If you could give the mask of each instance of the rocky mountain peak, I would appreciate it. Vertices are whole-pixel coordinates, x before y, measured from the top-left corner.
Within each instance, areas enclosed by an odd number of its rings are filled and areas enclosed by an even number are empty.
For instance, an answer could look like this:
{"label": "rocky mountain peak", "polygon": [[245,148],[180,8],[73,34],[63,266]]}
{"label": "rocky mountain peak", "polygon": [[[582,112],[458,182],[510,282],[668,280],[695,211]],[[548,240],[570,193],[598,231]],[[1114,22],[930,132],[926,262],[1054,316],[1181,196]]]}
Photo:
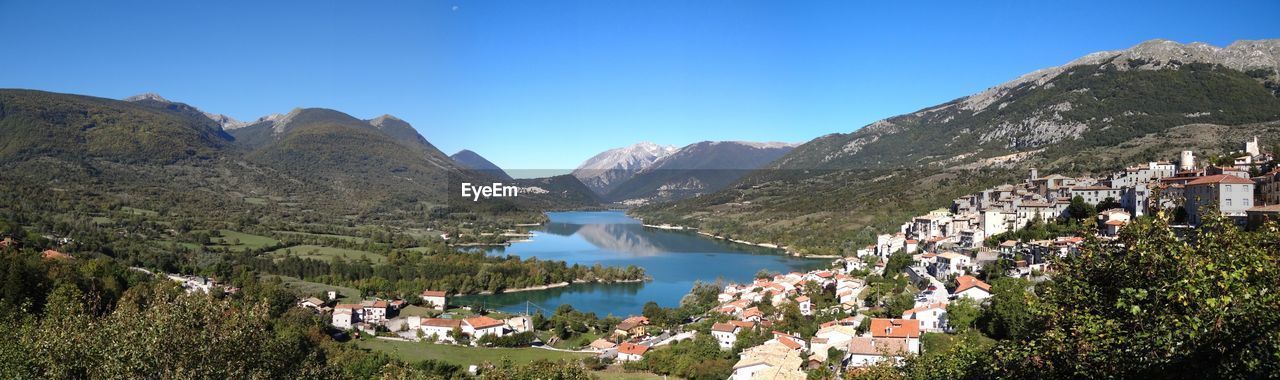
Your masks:
{"label": "rocky mountain peak", "polygon": [[130,102],[136,102],[140,101],[147,100],[155,101],[165,103],[174,103],[154,92],[149,92],[140,94],[128,97],[123,100]]}

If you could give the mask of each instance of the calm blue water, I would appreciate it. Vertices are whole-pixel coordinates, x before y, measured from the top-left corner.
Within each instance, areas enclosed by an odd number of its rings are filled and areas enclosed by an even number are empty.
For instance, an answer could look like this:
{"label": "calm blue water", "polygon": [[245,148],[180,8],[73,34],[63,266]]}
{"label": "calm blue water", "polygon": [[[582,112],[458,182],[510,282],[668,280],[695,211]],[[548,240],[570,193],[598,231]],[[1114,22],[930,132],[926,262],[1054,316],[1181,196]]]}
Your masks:
{"label": "calm blue water", "polygon": [[526,300],[545,309],[549,313],[562,303],[568,303],[578,310],[595,312],[601,316],[611,313],[620,316],[640,313],[643,305],[651,300],[668,307],[675,307],[697,280],[708,282],[721,278],[735,282],[749,282],[758,270],[767,269],[777,272],[801,271],[826,266],[830,260],[801,259],[785,256],[778,250],[732,243],[702,236],[692,232],[663,230],[645,227],[620,211],[548,213],[549,223],[535,231],[531,242],[514,243],[510,247],[491,249],[487,253],[493,255],[512,255],[564,261],[570,264],[617,266],[637,265],[644,268],[654,280],[643,283],[615,284],[579,284],[561,288],[485,296],[461,297],[457,302],[464,305],[482,302],[491,309],[524,312]]}

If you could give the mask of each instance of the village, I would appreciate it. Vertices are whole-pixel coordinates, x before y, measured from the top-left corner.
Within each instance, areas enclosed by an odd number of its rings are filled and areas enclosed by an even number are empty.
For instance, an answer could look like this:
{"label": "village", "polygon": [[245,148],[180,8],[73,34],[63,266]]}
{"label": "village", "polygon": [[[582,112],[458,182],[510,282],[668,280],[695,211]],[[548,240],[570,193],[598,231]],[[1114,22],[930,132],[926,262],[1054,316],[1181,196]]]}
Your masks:
{"label": "village", "polygon": [[[1023,183],[1002,185],[956,199],[951,208],[933,211],[902,224],[899,232],[878,235],[876,243],[858,250],[856,255],[833,260],[830,267],[802,273],[759,273],[751,284],[725,284],[716,296],[716,305],[702,316],[657,329],[646,316],[629,316],[617,323],[611,331],[572,352],[589,353],[604,363],[620,364],[639,361],[658,347],[709,333],[723,351],[740,350],[731,379],[803,379],[816,367],[837,373],[886,363],[898,363],[925,350],[921,340],[928,334],[950,334],[956,331],[949,318],[949,306],[962,300],[980,306],[992,296],[992,285],[983,280],[994,275],[1042,281],[1054,275],[1053,258],[1071,256],[1085,239],[1073,232],[1036,240],[993,240],[1028,227],[1078,216],[1080,203],[1086,205],[1098,239],[1112,239],[1134,219],[1160,210],[1177,214],[1178,223],[1195,227],[1208,212],[1219,212],[1244,229],[1275,218],[1280,210],[1280,170],[1275,168],[1272,154],[1259,151],[1256,138],[1246,144],[1231,166],[1197,165],[1194,152],[1183,151],[1177,163],[1158,161],[1132,166],[1103,178],[1040,175],[1034,168]],[[553,350],[536,337],[532,315],[495,313],[490,315],[450,312],[449,296],[445,291],[425,290],[415,299],[369,299],[354,303],[340,303],[337,292],[301,299],[297,305],[327,315],[333,328],[366,337],[451,345],[492,346],[500,338],[526,334],[515,344]],[[871,293],[875,281],[904,278],[915,292],[910,308],[886,316],[887,306]],[[807,334],[780,328],[791,306],[818,326]],[[431,315],[400,315],[406,307],[430,308]],[[742,348],[740,338],[765,334],[763,342]],[[910,264],[890,269],[894,255],[910,255]],[[174,278],[190,288],[203,289],[197,280]]]}

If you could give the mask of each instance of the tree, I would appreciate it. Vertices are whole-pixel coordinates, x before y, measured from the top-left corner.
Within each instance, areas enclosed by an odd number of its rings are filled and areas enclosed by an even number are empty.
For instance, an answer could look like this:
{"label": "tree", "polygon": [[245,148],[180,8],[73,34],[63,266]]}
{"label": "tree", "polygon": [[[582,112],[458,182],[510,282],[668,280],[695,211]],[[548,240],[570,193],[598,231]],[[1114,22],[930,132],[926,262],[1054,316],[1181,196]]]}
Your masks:
{"label": "tree", "polygon": [[1071,201],[1067,209],[1067,211],[1071,218],[1079,221],[1088,219],[1093,217],[1097,212],[1094,206],[1086,203],[1082,196],[1077,195],[1071,199]]}
{"label": "tree", "polygon": [[1097,204],[1096,210],[1103,211],[1123,207],[1117,200],[1111,197],[1107,197],[1102,201]]}
{"label": "tree", "polygon": [[668,318],[668,311],[653,301],[645,303],[642,310],[642,315],[650,320],[654,325],[665,326],[669,323]]}
{"label": "tree", "polygon": [[991,285],[991,292],[990,305],[983,315],[984,331],[987,335],[997,339],[1020,339],[1029,337],[1035,328],[1035,317],[1030,308],[1035,297],[1027,290],[1031,283],[1023,279],[1008,277],[996,279]]}
{"label": "tree", "polygon": [[947,306],[947,317],[948,325],[957,332],[964,332],[972,328],[982,312],[977,302],[967,297],[960,297]]}

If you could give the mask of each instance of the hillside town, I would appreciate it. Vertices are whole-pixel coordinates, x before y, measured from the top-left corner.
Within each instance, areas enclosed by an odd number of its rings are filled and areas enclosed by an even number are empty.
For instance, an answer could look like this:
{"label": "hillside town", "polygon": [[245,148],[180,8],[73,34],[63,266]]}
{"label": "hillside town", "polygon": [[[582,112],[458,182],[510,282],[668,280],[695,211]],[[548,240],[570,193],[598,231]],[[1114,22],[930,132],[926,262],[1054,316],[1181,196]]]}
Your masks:
{"label": "hillside town", "polygon": [[[1077,217],[1079,203],[1086,205],[1098,239],[1111,239],[1136,218],[1159,211],[1177,213],[1178,223],[1195,227],[1208,212],[1219,212],[1244,229],[1275,218],[1280,208],[1280,169],[1275,169],[1273,153],[1259,151],[1256,138],[1246,143],[1230,166],[1197,164],[1193,151],[1182,152],[1177,163],[1160,161],[1131,166],[1102,178],[1041,175],[1033,169],[1023,183],[1002,185],[956,199],[951,208],[933,211],[902,224],[900,232],[879,235],[875,244],[832,262],[829,268],[781,274],[760,273],[752,283],[723,285],[715,299],[717,305],[700,316],[661,329],[643,315],[623,318],[608,332],[576,351],[591,353],[605,363],[636,363],[657,347],[709,334],[722,351],[740,350],[731,379],[804,379],[816,368],[836,373],[898,362],[924,351],[923,336],[956,333],[948,310],[958,301],[981,305],[992,297],[992,285],[983,279],[999,276],[1041,281],[1053,276],[1052,258],[1072,255],[1085,239],[1072,232],[1037,240],[995,239],[1040,223],[1052,223]],[[323,300],[313,296],[298,301],[298,306],[328,314],[333,328],[386,339],[480,346],[488,345],[495,338],[537,331],[532,315],[473,314],[450,308],[448,293],[425,289],[417,299],[370,299],[344,304],[333,290]],[[872,288],[903,277],[914,291],[911,304],[892,310]],[[782,328],[790,309],[817,324],[816,329],[803,333]],[[910,263],[895,268],[892,262],[895,255],[910,256]],[[430,311],[429,316],[418,313],[401,314],[408,306]],[[531,335],[529,343],[549,350],[540,339]],[[740,340],[764,336],[746,346]]]}

